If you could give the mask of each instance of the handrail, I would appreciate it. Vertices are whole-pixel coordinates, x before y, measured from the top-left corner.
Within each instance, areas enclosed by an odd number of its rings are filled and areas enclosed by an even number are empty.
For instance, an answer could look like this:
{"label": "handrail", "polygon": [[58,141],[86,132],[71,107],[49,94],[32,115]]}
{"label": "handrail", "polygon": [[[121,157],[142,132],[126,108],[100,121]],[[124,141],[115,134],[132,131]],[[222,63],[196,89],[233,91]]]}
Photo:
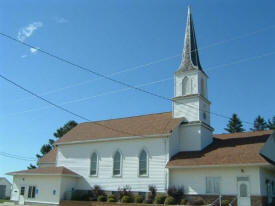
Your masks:
{"label": "handrail", "polygon": [[218,201],[222,202],[221,201],[221,196],[222,198],[221,194],[215,201],[210,204],[208,205],[210,206],[212,206]]}
{"label": "handrail", "polygon": [[229,206],[233,206],[233,204],[237,199],[237,197],[235,197],[229,204]]}

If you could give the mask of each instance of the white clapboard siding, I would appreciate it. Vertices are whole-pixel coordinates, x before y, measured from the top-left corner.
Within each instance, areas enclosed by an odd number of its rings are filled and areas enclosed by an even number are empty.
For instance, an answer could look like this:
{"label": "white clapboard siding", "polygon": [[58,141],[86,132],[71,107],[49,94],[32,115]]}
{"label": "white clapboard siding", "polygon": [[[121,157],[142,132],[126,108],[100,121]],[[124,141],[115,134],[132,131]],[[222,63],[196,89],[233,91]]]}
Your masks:
{"label": "white clapboard siding", "polygon": [[[57,161],[57,166],[64,166],[84,177],[79,182],[76,189],[88,189],[96,184],[101,186],[104,190],[111,191],[117,191],[118,188],[126,185],[131,185],[132,191],[148,191],[148,185],[155,185],[160,192],[165,190],[167,186],[167,170],[165,167],[168,160],[168,138],[158,138],[154,137],[154,138],[137,139],[127,140],[99,142],[93,142],[82,144],[60,145],[58,146]],[[138,172],[138,156],[143,148],[147,151],[149,158],[149,173],[148,177],[139,177]],[[122,156],[122,177],[113,177],[112,173],[113,171],[113,155],[117,150],[121,152]],[[97,153],[99,158],[98,169],[98,175],[95,177],[89,175],[90,169],[90,158],[93,152]]]}

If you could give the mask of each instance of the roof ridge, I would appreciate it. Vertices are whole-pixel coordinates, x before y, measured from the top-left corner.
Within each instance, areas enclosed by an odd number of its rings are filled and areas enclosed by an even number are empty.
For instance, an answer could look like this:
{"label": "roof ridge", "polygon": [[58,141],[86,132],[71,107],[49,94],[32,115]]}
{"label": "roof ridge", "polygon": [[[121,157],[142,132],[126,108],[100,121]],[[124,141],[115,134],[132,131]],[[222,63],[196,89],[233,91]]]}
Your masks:
{"label": "roof ridge", "polygon": [[168,113],[172,113],[172,111],[167,111],[167,112],[151,113],[147,114],[143,114],[139,115],[131,116],[116,118],[107,119],[94,121],[86,122],[78,123],[80,124],[78,125],[91,123],[102,122],[114,120],[126,119],[131,118],[141,117],[143,116],[158,115]]}
{"label": "roof ridge", "polygon": [[213,134],[213,136],[218,135],[232,135],[245,134],[249,134],[256,133],[254,134],[259,133],[266,133],[274,131],[275,130],[260,130],[258,131],[246,131],[242,132],[230,133],[225,133]]}

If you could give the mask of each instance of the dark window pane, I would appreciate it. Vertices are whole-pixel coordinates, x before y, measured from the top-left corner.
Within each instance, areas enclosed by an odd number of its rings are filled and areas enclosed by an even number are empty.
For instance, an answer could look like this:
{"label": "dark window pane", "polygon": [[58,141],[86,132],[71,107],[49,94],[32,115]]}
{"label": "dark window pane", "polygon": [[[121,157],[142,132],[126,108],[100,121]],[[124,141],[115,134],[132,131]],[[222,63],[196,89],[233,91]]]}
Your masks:
{"label": "dark window pane", "polygon": [[144,150],[140,153],[139,160],[139,175],[146,175],[147,173],[147,154]]}

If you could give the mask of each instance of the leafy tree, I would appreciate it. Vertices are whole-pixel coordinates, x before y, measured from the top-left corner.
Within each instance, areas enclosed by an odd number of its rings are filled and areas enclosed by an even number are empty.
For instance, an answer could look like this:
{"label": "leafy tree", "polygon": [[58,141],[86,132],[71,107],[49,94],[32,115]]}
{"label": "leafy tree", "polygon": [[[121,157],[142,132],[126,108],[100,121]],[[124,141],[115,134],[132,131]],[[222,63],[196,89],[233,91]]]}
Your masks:
{"label": "leafy tree", "polygon": [[54,134],[54,136],[58,139],[62,137],[64,135],[74,127],[78,124],[74,121],[72,120],[68,122],[67,122],[64,126],[58,129],[57,130]]}
{"label": "leafy tree", "polygon": [[[63,136],[78,124],[78,123],[72,120],[69,120],[64,126],[57,129],[56,132],[55,131],[53,135],[56,139],[60,139]],[[48,142],[48,144],[43,144],[40,150],[40,154],[36,154],[36,156],[38,160],[40,159],[54,148],[55,139],[49,139]],[[28,169],[32,169],[37,167],[36,166],[31,164],[28,167]]]}
{"label": "leafy tree", "polygon": [[231,133],[242,132],[246,130],[243,128],[242,121],[238,118],[237,114],[234,113],[230,119],[225,130]]}
{"label": "leafy tree", "polygon": [[254,128],[251,128],[252,131],[257,131],[266,130],[267,128],[267,124],[263,117],[262,118],[259,114],[259,117],[258,115],[254,121]]}
{"label": "leafy tree", "polygon": [[36,166],[30,163],[30,165],[26,168],[30,169],[33,169],[38,168]]}
{"label": "leafy tree", "polygon": [[268,130],[269,129],[275,129],[275,116],[273,116],[271,120],[269,119],[267,123]]}

